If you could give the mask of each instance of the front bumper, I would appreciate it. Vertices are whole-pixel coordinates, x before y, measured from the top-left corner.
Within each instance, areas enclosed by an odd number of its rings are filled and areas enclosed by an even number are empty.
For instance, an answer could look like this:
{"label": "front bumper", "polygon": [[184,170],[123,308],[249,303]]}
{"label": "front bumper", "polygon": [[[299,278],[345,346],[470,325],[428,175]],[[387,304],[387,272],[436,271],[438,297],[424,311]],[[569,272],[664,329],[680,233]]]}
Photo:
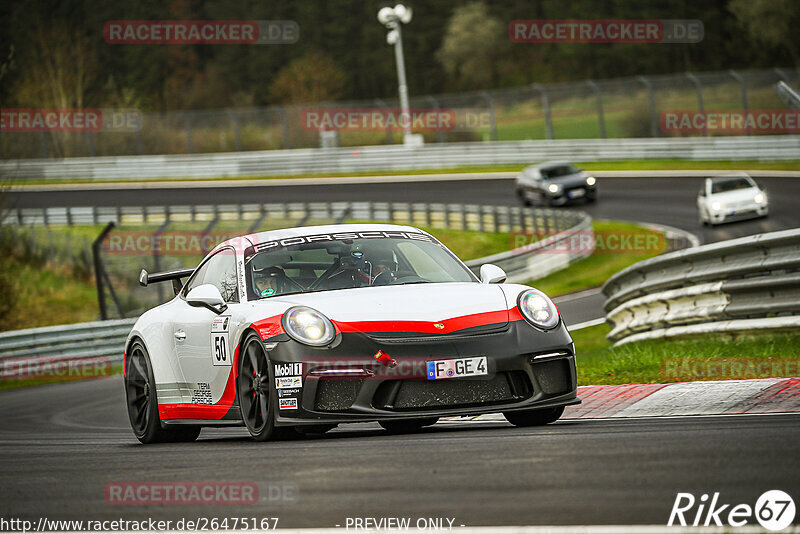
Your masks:
{"label": "front bumper", "polygon": [[730,222],[766,216],[768,213],[768,205],[762,204],[752,204],[752,205],[733,207],[723,207],[720,211],[709,210],[710,223],[717,224],[725,222]]}
{"label": "front bumper", "polygon": [[561,189],[556,193],[547,192],[551,204],[556,205],[563,205],[573,201],[577,201],[585,199],[590,200],[596,198],[597,192],[596,186],[582,185],[573,187],[569,187],[565,189]]}
{"label": "front bumper", "polygon": [[[301,381],[286,381],[273,391],[276,413],[276,424],[280,426],[327,423],[363,422],[380,420],[470,415],[561,406],[578,403],[575,364],[574,345],[563,323],[551,331],[540,331],[523,321],[514,321],[505,327],[491,333],[461,335],[367,334],[363,333],[339,334],[333,348],[319,349],[306,346],[282,336],[266,341],[272,371],[280,375],[285,369],[302,370]],[[426,376],[427,361],[475,357],[487,356],[487,376],[429,380]],[[373,358],[379,350],[395,361],[396,367],[390,367]],[[300,367],[286,365],[300,363]]]}

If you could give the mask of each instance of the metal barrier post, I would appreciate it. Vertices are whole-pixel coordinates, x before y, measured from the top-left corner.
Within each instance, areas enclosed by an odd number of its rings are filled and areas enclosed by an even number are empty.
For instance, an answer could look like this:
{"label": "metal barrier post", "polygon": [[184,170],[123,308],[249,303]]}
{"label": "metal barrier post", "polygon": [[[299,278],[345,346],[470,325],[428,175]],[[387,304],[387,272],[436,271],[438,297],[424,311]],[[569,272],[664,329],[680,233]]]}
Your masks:
{"label": "metal barrier post", "polygon": [[92,251],[95,274],[99,310],[101,319],[108,320],[108,315],[106,307],[103,283],[103,268],[100,256],[102,241],[115,226],[115,222],[109,222],[92,244]]}

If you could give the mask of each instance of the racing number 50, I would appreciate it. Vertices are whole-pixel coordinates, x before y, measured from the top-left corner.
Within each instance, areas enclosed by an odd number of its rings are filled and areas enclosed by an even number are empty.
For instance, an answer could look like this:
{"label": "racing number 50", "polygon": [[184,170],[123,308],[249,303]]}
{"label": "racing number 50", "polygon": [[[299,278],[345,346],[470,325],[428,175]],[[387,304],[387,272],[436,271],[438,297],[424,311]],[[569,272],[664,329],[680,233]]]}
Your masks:
{"label": "racing number 50", "polygon": [[226,366],[231,364],[228,356],[228,333],[212,333],[212,364],[215,366]]}

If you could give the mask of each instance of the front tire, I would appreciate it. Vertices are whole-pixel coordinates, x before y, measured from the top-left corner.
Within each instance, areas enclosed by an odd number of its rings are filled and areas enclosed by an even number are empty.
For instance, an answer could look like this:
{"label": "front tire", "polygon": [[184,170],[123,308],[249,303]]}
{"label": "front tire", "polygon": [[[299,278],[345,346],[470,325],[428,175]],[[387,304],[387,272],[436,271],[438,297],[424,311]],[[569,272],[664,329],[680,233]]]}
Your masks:
{"label": "front tire", "polygon": [[424,427],[433,425],[438,421],[438,417],[411,419],[393,421],[379,421],[380,426],[392,434],[398,434],[413,433],[419,431]]}
{"label": "front tire", "polygon": [[130,353],[126,361],[125,380],[126,402],[132,430],[139,441],[144,444],[164,442],[190,442],[196,440],[200,433],[202,427],[196,426],[183,426],[165,429],[162,425],[158,411],[158,404],[156,388],[152,365],[146,349],[140,341],[136,341],[131,347]]}
{"label": "front tire", "polygon": [[269,361],[260,338],[256,333],[250,333],[242,344],[239,359],[237,382],[237,394],[242,418],[252,438],[257,441],[267,441],[275,437],[277,433],[274,423],[274,404],[272,400],[272,383],[269,370]]}
{"label": "front tire", "polygon": [[504,412],[503,414],[507,421],[514,425],[519,427],[540,426],[554,422],[560,418],[564,411],[564,406],[560,407],[532,410],[509,412]]}

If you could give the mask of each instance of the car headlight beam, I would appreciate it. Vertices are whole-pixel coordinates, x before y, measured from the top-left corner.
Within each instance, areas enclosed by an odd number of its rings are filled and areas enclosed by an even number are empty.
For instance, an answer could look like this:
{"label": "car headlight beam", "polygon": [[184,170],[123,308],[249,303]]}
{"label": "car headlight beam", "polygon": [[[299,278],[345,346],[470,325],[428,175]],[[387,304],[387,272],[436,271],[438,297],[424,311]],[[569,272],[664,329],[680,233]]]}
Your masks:
{"label": "car headlight beam", "polygon": [[558,311],[551,299],[541,291],[534,289],[530,289],[521,293],[518,298],[517,303],[518,308],[523,316],[528,322],[537,327],[546,330],[552,329],[558,325],[560,320]]}
{"label": "car headlight beam", "polygon": [[586,184],[590,186],[592,186],[596,184],[596,180],[594,177],[590,176],[586,178]]}
{"label": "car headlight beam", "polygon": [[764,194],[760,192],[755,195],[753,199],[755,203],[759,204],[763,204],[765,202],[766,198]]}
{"label": "car headlight beam", "polygon": [[721,210],[722,209],[722,205],[720,202],[716,201],[713,201],[711,205],[712,210],[717,211]]}
{"label": "car headlight beam", "polygon": [[296,306],[286,311],[282,318],[282,323],[284,331],[292,338],[301,343],[313,346],[324,346],[330,344],[333,340],[335,336],[335,330],[330,320],[321,313],[309,307],[303,306]]}
{"label": "car headlight beam", "polygon": [[559,185],[555,184],[550,184],[548,187],[548,191],[552,193],[557,193],[560,189]]}

